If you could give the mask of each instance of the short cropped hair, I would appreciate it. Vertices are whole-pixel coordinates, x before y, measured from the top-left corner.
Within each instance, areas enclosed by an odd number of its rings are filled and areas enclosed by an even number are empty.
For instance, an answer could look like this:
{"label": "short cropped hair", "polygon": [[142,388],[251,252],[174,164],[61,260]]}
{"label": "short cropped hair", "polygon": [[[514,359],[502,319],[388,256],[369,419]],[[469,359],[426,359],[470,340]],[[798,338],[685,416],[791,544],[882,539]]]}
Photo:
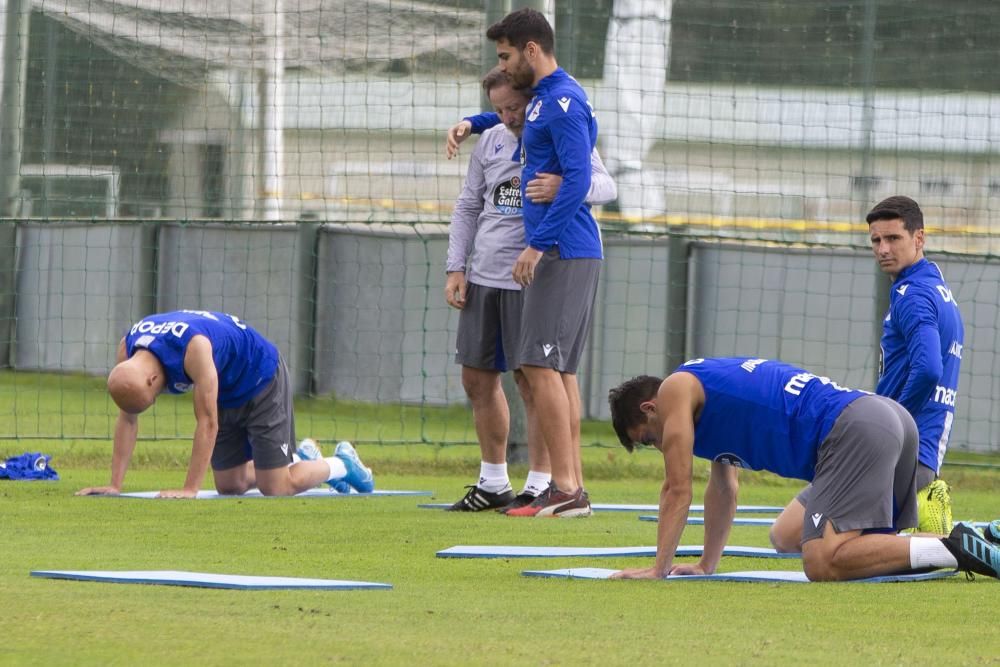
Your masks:
{"label": "short cropped hair", "polygon": [[627,451],[632,452],[635,444],[627,433],[628,429],[640,424],[646,419],[640,408],[641,403],[651,400],[656,396],[660,386],[663,382],[662,378],[646,375],[642,375],[633,378],[610,390],[608,397],[611,412],[612,424],[621,444]]}
{"label": "short cropped hair", "polygon": [[901,219],[906,230],[911,233],[924,228],[923,214],[918,204],[911,198],[904,196],[897,195],[885,199],[874,206],[865,218],[869,225],[876,221]]}
{"label": "short cropped hair", "polygon": [[545,54],[550,54],[554,53],[554,33],[551,26],[543,14],[533,9],[526,7],[512,12],[499,21],[488,28],[486,35],[489,40],[495,42],[505,40],[513,46],[520,50],[524,49],[528,42],[536,42]]}

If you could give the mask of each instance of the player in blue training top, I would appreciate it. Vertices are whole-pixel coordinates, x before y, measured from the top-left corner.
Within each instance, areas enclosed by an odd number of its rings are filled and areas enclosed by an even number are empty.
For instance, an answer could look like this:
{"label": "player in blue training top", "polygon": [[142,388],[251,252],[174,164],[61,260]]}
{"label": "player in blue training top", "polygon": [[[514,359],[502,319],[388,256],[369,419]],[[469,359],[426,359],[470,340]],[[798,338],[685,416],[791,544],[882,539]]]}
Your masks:
{"label": "player in blue training top", "polygon": [[881,270],[893,279],[889,309],[883,320],[880,373],[876,393],[894,399],[905,407],[915,419],[920,435],[917,477],[919,511],[919,530],[946,534],[951,528],[951,502],[947,483],[938,477],[952,432],[964,341],[964,327],[959,307],[938,266],[924,258],[925,231],[922,211],[914,200],[904,196],[892,196],[877,204],[867,215],[872,248]]}
{"label": "player in blue training top", "polygon": [[[964,337],[964,329],[959,308],[937,265],[923,258],[925,236],[922,212],[914,200],[903,196],[893,196],[877,204],[867,215],[872,248],[881,270],[893,278],[889,309],[883,320],[880,377],[875,393],[898,401],[914,417],[920,436],[917,472],[918,532],[948,535],[952,527],[951,501],[948,486],[943,479],[937,479],[952,430]],[[778,519],[771,531],[771,541],[780,551],[797,551],[800,538],[801,518],[811,490],[807,486]]]}
{"label": "player in blue training top", "polygon": [[295,437],[291,390],[287,368],[275,345],[232,315],[218,312],[184,310],[150,315],[134,324],[118,344],[117,362],[107,378],[108,391],[120,410],[115,428],[111,480],[108,486],[83,488],[77,495],[119,495],[136,442],[139,414],[151,407],[161,392],[184,393],[192,390],[196,425],[187,477],[182,489],[160,491],[160,497],[195,498],[211,462],[216,490],[221,494],[241,494],[256,487],[265,495],[294,495],[324,482],[345,482],[360,492],[370,492],[374,487],[371,471],[365,468],[349,443],[338,444],[336,455],[325,459],[293,461]]}
{"label": "player in blue training top", "polygon": [[[810,581],[830,581],[863,578],[930,567],[955,568],[1000,578],[1000,548],[990,544],[972,527],[958,523],[947,538],[896,535],[898,529],[916,525],[915,473],[918,436],[916,425],[907,411],[891,399],[841,387],[836,382],[775,360],[744,358],[689,360],[664,380],[640,375],[609,392],[612,423],[622,444],[631,452],[635,443],[655,446],[664,455],[665,481],[660,495],[656,561],[653,567],[621,571],[620,578],[657,578],[672,574],[704,574],[716,571],[737,507],[738,467],[764,471],[812,482],[801,528],[803,568]],[[697,565],[673,565],[673,558],[685,525],[692,498],[692,460],[695,455],[713,461],[705,496],[704,553]]]}
{"label": "player in blue training top", "polygon": [[588,516],[592,510],[584,488],[579,446],[580,399],[576,373],[590,327],[603,252],[599,229],[585,200],[591,185],[591,155],[597,139],[597,123],[584,90],[555,62],[553,30],[541,13],[526,7],[513,12],[487,30],[487,37],[495,43],[500,69],[509,74],[516,88],[531,88],[534,96],[527,106],[522,141],[522,189],[540,173],[561,175],[561,187],[552,202],[522,200],[526,245],[512,266],[512,277],[524,290],[521,330],[517,359],[532,394],[551,465],[553,483],[528,506],[508,510],[507,516]]}

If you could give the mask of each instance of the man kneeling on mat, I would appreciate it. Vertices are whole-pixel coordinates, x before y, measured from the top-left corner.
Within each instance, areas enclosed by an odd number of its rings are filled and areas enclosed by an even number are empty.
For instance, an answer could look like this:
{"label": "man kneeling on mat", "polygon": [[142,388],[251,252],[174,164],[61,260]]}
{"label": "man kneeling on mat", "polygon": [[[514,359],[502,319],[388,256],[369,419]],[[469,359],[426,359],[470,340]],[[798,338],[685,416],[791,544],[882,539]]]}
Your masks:
{"label": "man kneeling on mat", "polygon": [[154,404],[159,394],[192,392],[196,424],[187,476],[182,489],[160,491],[160,498],[195,498],[211,462],[216,489],[221,494],[242,494],[254,488],[269,496],[286,496],[303,492],[321,483],[346,483],[361,493],[374,490],[373,476],[349,443],[341,443],[333,457],[293,461],[295,437],[291,390],[287,368],[275,345],[234,316],[218,312],[185,310],[150,315],[133,325],[118,344],[117,363],[108,376],[108,392],[120,410],[115,427],[110,485],[82,489],[77,495],[119,495],[138,434],[138,415]]}
{"label": "man kneeling on mat", "polygon": [[[621,571],[618,578],[659,578],[671,574],[713,574],[726,543],[737,504],[738,468],[743,467],[813,482],[802,521],[801,548],[805,575],[814,582],[864,578],[926,568],[952,568],[1000,578],[1000,546],[993,545],[972,527],[958,523],[947,538],[896,535],[897,530],[917,525],[915,477],[919,437],[914,421],[902,406],[887,398],[841,387],[835,382],[778,361],[745,357],[689,360],[665,379],[641,375],[611,390],[609,397],[613,425],[623,446],[631,452],[635,443],[654,446],[664,454],[665,480],[660,497],[656,563],[653,567]],[[694,455],[713,461],[705,496],[704,550],[701,560],[692,566],[672,564],[692,499],[692,460]]]}

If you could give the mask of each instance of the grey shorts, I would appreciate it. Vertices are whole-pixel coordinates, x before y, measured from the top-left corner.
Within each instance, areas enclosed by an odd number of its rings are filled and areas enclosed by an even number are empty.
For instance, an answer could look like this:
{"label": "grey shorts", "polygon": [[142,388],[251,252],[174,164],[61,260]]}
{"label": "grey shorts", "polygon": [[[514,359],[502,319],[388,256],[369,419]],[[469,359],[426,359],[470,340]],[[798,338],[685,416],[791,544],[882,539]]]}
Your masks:
{"label": "grey shorts", "polygon": [[520,364],[554,369],[563,373],[576,374],[590,330],[601,264],[600,259],[560,259],[557,248],[545,253],[536,268],[534,280],[524,291],[520,347],[518,357]]}
{"label": "grey shorts", "polygon": [[253,460],[255,468],[264,470],[284,467],[292,462],[292,454],[295,450],[295,439],[292,395],[287,367],[283,359],[279,357],[278,366],[274,377],[267,387],[247,403],[239,407],[219,409],[219,428],[211,460],[213,470],[226,470]]}
{"label": "grey shorts", "polygon": [[894,532],[917,525],[917,510],[915,481],[919,435],[913,419],[903,407],[891,400],[880,396],[865,396],[849,404],[840,415],[819,449],[815,476],[812,483],[797,496],[805,511],[801,542],[822,537],[826,522],[830,521],[837,532],[857,530],[877,532]]}
{"label": "grey shorts", "polygon": [[464,366],[486,370],[505,371],[518,367],[517,356],[520,333],[523,296],[523,291],[496,288],[469,283],[467,287],[465,305],[460,313],[456,345],[456,362]]}

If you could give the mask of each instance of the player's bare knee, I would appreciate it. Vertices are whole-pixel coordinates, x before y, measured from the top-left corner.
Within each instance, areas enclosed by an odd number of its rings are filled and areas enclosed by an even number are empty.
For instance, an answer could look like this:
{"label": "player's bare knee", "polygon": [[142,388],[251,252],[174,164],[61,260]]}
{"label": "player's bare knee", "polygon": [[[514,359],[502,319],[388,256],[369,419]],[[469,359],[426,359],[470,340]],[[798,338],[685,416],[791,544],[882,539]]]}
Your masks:
{"label": "player's bare knee", "polygon": [[795,553],[800,551],[800,545],[797,540],[784,529],[784,527],[776,524],[769,532],[769,538],[774,549],[780,553]]}
{"label": "player's bare knee", "polygon": [[824,554],[813,554],[807,555],[803,554],[803,570],[809,580],[816,582],[837,581],[841,579],[832,563]]}
{"label": "player's bare knee", "polygon": [[216,491],[221,495],[241,495],[249,491],[251,487],[248,483],[244,482],[228,481],[228,482],[216,484]]}
{"label": "player's bare knee", "polygon": [[462,380],[463,387],[470,400],[475,403],[489,398],[499,389],[499,374],[486,372],[475,369],[471,369],[463,367]]}

